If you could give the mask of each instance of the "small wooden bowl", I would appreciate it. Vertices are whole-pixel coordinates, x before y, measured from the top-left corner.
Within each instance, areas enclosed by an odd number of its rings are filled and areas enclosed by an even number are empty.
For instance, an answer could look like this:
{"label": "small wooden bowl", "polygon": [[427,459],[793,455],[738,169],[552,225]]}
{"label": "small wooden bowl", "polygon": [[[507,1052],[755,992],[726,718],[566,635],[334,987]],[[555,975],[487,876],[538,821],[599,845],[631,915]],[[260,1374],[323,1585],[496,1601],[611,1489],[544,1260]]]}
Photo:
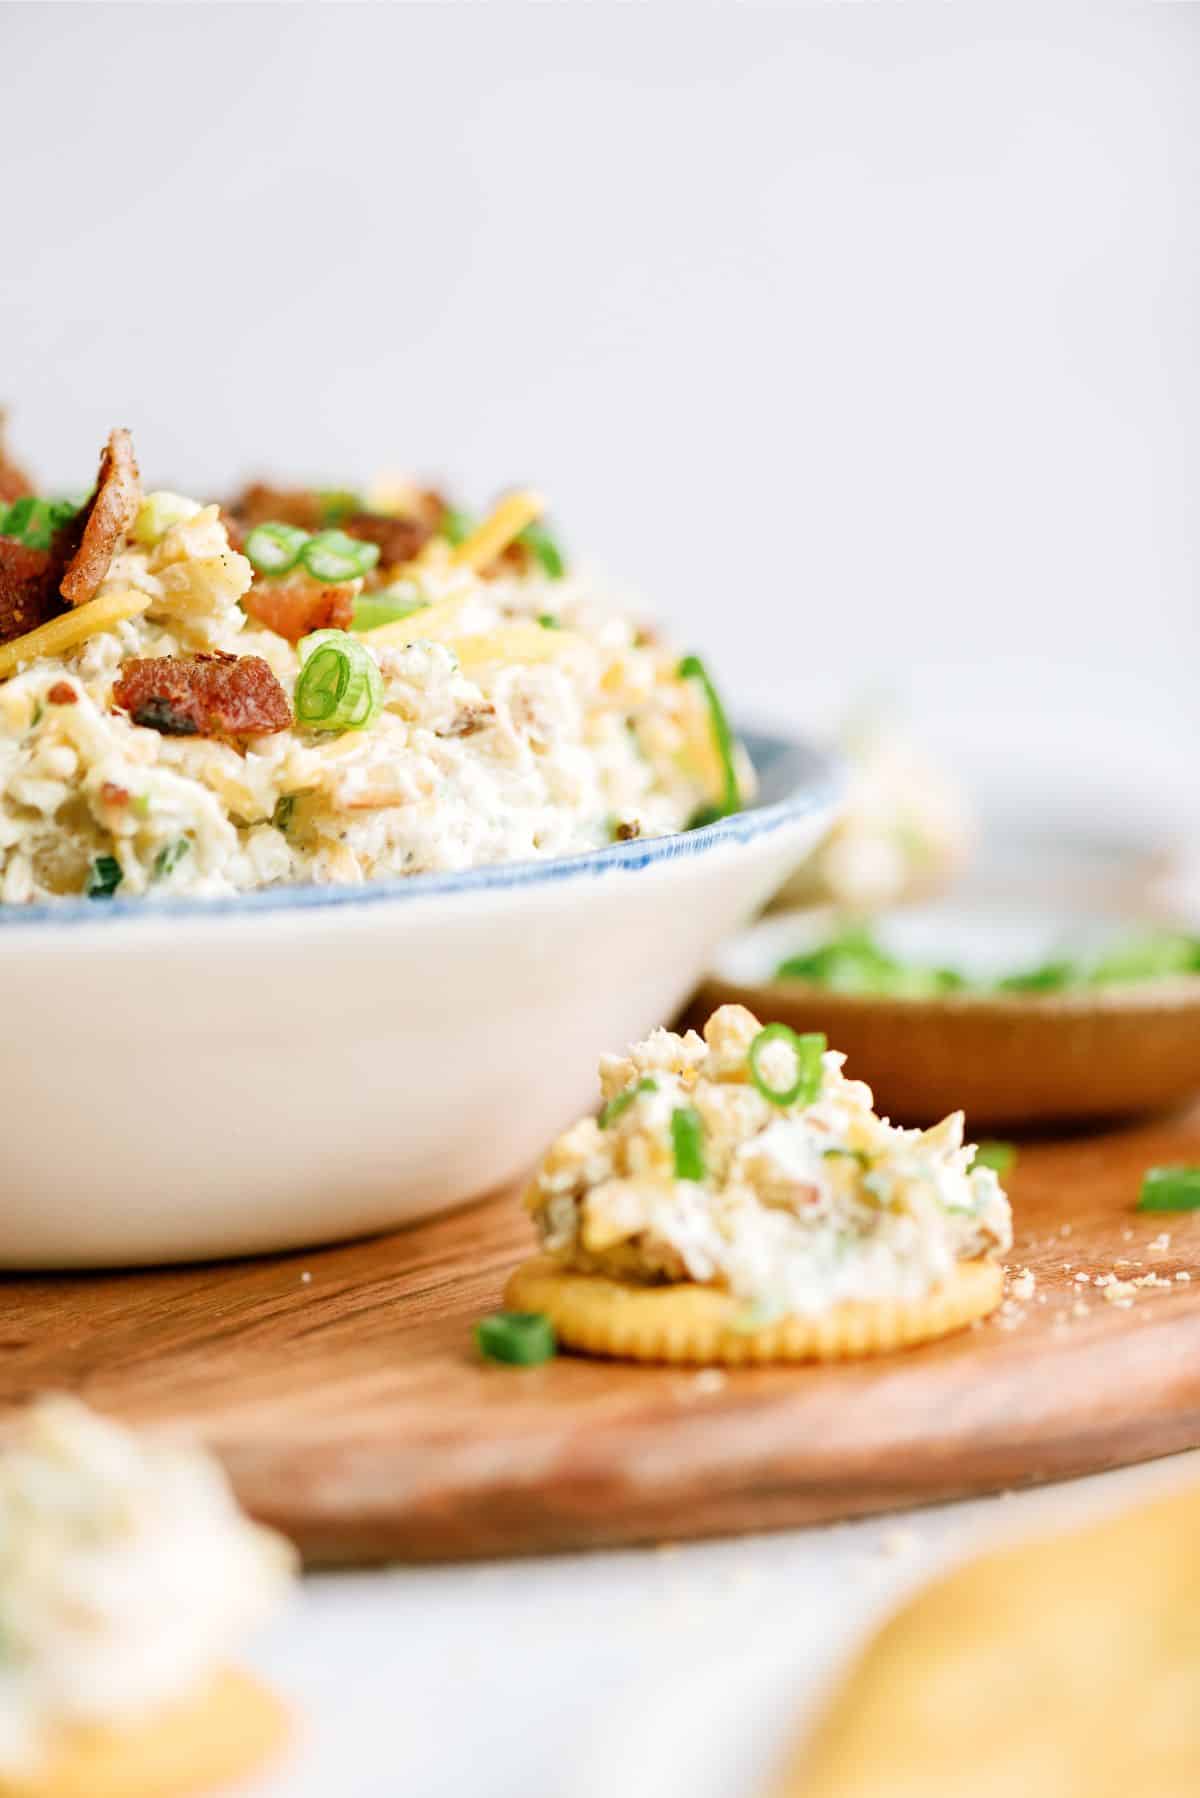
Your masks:
{"label": "small wooden bowl", "polygon": [[[708,975],[690,1010],[689,1021],[699,1023],[719,1004],[743,1003],[765,1022],[782,1021],[798,1031],[822,1031],[847,1057],[847,1073],[871,1085],[879,1111],[904,1124],[930,1123],[958,1108],[966,1111],[971,1130],[1091,1121],[1164,1111],[1183,1104],[1200,1092],[1200,974],[1191,974],[1053,994],[966,992],[927,998],[886,997],[836,991],[808,980],[757,979],[758,968],[774,966],[789,926],[775,918],[732,943],[719,971]],[[754,947],[766,931],[767,955]]]}
{"label": "small wooden bowl", "polygon": [[1089,993],[1036,996],[952,995],[934,999],[898,999],[839,993],[803,980],[746,985],[710,977],[701,989],[694,1012],[705,1017],[719,1004],[743,1003],[765,1022],[780,1020],[798,1031],[825,1031],[831,1046],[847,1054],[847,1073],[871,1085],[880,1112],[906,1124],[929,1123],[961,1107],[974,1128],[1077,1122],[1166,1110],[1184,1103],[1200,1090],[1200,975]]}

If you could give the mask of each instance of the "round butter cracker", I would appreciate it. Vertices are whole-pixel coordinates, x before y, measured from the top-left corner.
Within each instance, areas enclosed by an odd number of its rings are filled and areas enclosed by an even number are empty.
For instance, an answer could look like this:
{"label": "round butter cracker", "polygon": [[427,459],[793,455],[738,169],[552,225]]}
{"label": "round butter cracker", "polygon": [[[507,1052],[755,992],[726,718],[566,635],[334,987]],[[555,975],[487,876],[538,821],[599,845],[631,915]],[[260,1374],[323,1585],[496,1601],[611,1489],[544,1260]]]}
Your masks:
{"label": "round butter cracker", "polygon": [[289,1731],[289,1718],[281,1702],[257,1682],[236,1671],[223,1671],[192,1697],[167,1705],[125,1727],[79,1729],[56,1746],[32,1775],[15,1777],[0,1773],[0,1798],[189,1798],[220,1789],[257,1771],[281,1746]]}
{"label": "round butter cracker", "polygon": [[508,1280],[504,1302],[508,1309],[546,1314],[564,1346],[590,1354],[648,1362],[737,1365],[846,1360],[881,1354],[931,1341],[960,1329],[994,1311],[1003,1296],[1003,1268],[985,1257],[959,1263],[947,1281],[923,1298],[841,1302],[817,1316],[791,1316],[753,1331],[737,1325],[746,1304],[721,1289],[690,1283],[642,1286],[564,1269],[549,1256],[539,1256],[521,1265]]}

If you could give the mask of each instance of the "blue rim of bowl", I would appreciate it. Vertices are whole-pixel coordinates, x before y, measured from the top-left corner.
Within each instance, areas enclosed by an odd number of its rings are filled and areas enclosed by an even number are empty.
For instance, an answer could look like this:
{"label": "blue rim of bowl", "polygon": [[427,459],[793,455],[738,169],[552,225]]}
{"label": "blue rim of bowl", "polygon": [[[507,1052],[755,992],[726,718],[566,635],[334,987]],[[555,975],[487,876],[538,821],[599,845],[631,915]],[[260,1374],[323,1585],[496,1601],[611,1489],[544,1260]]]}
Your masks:
{"label": "blue rim of bowl", "polygon": [[651,864],[694,856],[718,845],[753,841],[814,812],[836,806],[844,793],[845,771],[837,754],[804,740],[748,730],[739,733],[760,780],[760,797],[745,810],[688,832],[637,839],[567,856],[509,863],[494,863],[452,873],[386,877],[359,885],[314,884],[282,885],[239,894],[155,899],[62,899],[30,905],[0,905],[0,934],[36,924],[94,924],[137,917],[156,919],[359,907],[483,890],[504,890],[597,875],[612,870],[634,871]]}

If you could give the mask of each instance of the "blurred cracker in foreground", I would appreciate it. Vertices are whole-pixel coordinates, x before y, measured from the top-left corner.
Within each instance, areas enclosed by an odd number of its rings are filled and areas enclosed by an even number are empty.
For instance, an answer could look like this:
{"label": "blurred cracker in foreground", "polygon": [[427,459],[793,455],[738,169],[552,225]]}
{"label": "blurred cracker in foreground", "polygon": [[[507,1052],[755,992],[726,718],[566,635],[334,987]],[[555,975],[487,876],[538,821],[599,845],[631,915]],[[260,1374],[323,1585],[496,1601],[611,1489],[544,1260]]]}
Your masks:
{"label": "blurred cracker in foreground", "polygon": [[1200,1487],[1077,1531],[990,1553],[934,1583],[905,1606],[872,1640],[789,1770],[777,1798],[1073,1798],[1194,1798],[1200,1790]]}

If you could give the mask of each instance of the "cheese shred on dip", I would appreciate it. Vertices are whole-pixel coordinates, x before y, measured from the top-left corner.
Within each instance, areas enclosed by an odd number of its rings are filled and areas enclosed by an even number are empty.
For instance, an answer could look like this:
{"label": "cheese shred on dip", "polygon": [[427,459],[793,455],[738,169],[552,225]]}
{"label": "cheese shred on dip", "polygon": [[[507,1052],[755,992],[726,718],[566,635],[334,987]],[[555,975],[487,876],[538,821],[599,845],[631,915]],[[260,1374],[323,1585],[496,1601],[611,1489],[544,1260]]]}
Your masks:
{"label": "cheese shred on dip", "polygon": [[658,1030],[623,1057],[605,1056],[600,1067],[603,1111],[571,1127],[549,1150],[526,1198],[546,1250],[566,1267],[635,1282],[693,1282],[721,1287],[745,1302],[748,1328],[791,1314],[816,1315],[842,1300],[917,1299],[946,1280],[958,1261],[1002,1254],[1011,1244],[1010,1207],[992,1169],[972,1166],[975,1148],[964,1144],[961,1111],[925,1132],[895,1127],[874,1113],[871,1089],[842,1075],[843,1055],[825,1050],[824,1037],[797,1037],[781,1025],[766,1028],[743,1006],[723,1006],[711,1016],[702,1036]]}
{"label": "cheese shred on dip", "polygon": [[[730,743],[716,694],[694,657],[684,663],[539,540],[540,556],[511,531],[538,508],[516,495],[463,540],[456,516],[435,495],[391,496],[392,511],[355,514],[336,527],[312,529],[171,494],[142,495],[126,433],[114,433],[90,508],[66,517],[42,500],[0,508],[0,901],[16,904],[60,896],[218,895],[297,881],[346,883],[587,851],[620,839],[679,831],[748,799],[753,777],[741,748]],[[267,502],[286,515],[296,495]]]}

